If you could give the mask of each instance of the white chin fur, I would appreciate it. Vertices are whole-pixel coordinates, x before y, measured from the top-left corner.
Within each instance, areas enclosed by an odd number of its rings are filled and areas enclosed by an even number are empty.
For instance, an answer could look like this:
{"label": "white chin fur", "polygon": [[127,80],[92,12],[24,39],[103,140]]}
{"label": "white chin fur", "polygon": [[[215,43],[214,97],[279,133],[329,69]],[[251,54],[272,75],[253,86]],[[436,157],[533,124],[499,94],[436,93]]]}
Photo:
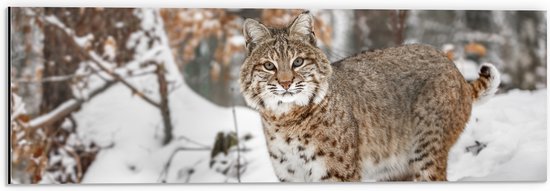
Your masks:
{"label": "white chin fur", "polygon": [[281,96],[278,96],[281,101],[285,103],[291,103],[295,101],[297,96],[298,95],[285,95]]}
{"label": "white chin fur", "polygon": [[297,93],[299,94],[291,95],[287,95],[283,96],[279,95],[272,95],[265,98],[264,99],[265,106],[267,110],[269,110],[274,113],[274,114],[279,115],[289,112],[293,107],[298,106],[304,106],[308,104],[309,99],[307,95],[303,93]]}

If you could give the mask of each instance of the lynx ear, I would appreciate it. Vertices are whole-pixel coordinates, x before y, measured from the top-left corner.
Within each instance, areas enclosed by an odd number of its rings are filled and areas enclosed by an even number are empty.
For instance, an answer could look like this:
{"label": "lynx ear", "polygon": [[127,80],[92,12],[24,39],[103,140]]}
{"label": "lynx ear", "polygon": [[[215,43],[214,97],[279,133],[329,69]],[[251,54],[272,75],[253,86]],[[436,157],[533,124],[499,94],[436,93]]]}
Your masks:
{"label": "lynx ear", "polygon": [[290,25],[288,29],[289,29],[289,35],[292,36],[297,37],[310,43],[315,46],[316,46],[316,42],[315,35],[313,29],[313,25],[314,19],[312,15],[307,11],[303,13],[297,16],[297,17]]}
{"label": "lynx ear", "polygon": [[255,47],[255,45],[263,39],[270,36],[270,33],[268,29],[262,24],[255,20],[251,19],[246,19],[243,25],[243,33],[246,41],[246,45],[245,45],[248,52],[249,54]]}

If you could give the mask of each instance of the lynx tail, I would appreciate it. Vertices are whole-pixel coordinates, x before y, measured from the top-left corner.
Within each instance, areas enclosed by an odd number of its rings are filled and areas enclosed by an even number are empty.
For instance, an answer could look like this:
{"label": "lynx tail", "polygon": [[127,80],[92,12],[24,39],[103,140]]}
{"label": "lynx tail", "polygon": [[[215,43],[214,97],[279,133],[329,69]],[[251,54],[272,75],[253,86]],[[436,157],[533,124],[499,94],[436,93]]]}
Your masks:
{"label": "lynx tail", "polygon": [[500,73],[498,71],[495,66],[489,63],[483,63],[480,68],[479,74],[479,78],[476,80],[469,83],[472,89],[472,96],[474,99],[476,104],[481,104],[485,102],[494,95],[497,91],[501,81],[500,77]]}

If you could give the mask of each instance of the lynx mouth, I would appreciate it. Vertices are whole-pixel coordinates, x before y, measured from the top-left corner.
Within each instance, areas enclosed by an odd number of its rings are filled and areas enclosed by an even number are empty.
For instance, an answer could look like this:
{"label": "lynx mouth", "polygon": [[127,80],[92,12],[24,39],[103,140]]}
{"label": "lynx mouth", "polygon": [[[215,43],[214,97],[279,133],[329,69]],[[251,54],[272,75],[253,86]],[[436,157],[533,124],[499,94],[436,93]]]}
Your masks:
{"label": "lynx mouth", "polygon": [[294,93],[290,92],[285,92],[280,95],[286,96],[284,95],[294,95]]}
{"label": "lynx mouth", "polygon": [[301,91],[302,90],[297,90],[293,91],[289,90],[280,90],[274,93],[277,95],[282,96],[293,96],[300,93]]}

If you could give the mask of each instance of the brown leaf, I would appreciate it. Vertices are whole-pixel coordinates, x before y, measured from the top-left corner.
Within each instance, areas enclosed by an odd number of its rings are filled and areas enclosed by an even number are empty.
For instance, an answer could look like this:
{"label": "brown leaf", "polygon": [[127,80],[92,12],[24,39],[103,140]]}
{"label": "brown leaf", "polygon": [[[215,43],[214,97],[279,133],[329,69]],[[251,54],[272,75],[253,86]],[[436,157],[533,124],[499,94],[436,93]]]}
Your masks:
{"label": "brown leaf", "polygon": [[30,116],[25,114],[20,115],[18,116],[18,120],[19,120],[26,123],[30,121]]}
{"label": "brown leaf", "polygon": [[33,157],[36,158],[40,157],[43,153],[43,149],[42,147],[38,147],[33,153]]}

